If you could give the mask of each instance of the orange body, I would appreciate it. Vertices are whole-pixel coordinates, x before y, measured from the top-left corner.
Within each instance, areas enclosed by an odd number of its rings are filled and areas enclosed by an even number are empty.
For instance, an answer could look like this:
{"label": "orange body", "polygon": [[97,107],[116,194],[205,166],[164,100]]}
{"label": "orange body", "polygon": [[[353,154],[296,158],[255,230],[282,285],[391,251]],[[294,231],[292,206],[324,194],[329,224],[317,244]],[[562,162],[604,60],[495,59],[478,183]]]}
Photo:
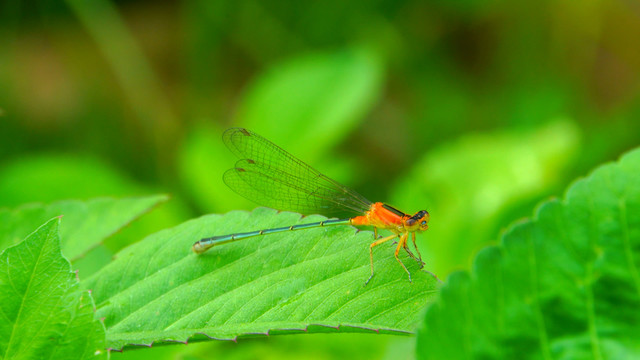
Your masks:
{"label": "orange body", "polygon": [[[367,282],[374,276],[373,265],[373,247],[397,237],[399,238],[398,245],[395,252],[395,258],[402,266],[409,276],[411,282],[411,274],[399,258],[398,253],[403,247],[410,257],[419,262],[421,269],[424,265],[420,253],[417,247],[415,233],[428,229],[429,214],[426,210],[422,210],[413,215],[406,214],[386,204],[378,202],[372,204],[369,210],[365,215],[355,217],[350,219],[350,223],[354,225],[373,226],[375,240],[370,246],[371,275]],[[391,230],[395,234],[378,240],[377,232],[377,228]],[[407,245],[409,233],[412,235],[412,241],[418,257],[414,256]]]}
{"label": "orange body", "polygon": [[370,210],[365,215],[352,218],[351,223],[352,225],[367,226],[373,226],[377,228],[390,230],[397,234],[404,233],[404,222],[411,216],[404,214],[403,216],[384,207],[384,203],[377,202],[372,204]]}

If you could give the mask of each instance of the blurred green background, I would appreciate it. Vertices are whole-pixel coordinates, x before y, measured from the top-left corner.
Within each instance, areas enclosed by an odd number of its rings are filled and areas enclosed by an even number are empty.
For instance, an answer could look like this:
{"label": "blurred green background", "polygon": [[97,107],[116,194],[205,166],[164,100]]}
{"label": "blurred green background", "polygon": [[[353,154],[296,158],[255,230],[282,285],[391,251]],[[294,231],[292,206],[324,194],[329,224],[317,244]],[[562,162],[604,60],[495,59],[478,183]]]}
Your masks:
{"label": "blurred green background", "polygon": [[[431,229],[418,238],[428,268],[444,280],[451,271],[469,268],[474,252],[498,240],[502,230],[512,221],[531,215],[538,201],[561,194],[570,182],[599,164],[611,160],[640,143],[640,3],[628,1],[406,1],[346,2],[208,1],[160,2],[142,1],[5,1],[0,4],[0,208],[62,199],[170,193],[173,198],[74,264],[82,278],[107,262],[116,251],[150,233],[203,214],[255,207],[223,186],[221,175],[236,162],[220,141],[221,132],[229,126],[246,126],[374,201],[385,201],[409,213],[425,208],[432,214]],[[114,358],[201,359],[211,357],[240,358],[413,358],[413,339],[388,336],[336,334],[282,337],[159,348],[114,354]]]}

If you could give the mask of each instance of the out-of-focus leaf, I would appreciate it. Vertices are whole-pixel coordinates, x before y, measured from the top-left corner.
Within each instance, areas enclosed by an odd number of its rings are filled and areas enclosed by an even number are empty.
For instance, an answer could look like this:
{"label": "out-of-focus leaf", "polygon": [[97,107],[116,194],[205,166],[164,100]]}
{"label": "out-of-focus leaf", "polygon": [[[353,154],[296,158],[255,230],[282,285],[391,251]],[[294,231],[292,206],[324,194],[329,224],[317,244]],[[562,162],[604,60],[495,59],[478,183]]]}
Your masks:
{"label": "out-of-focus leaf", "polygon": [[[85,199],[109,196],[125,197],[136,196],[144,196],[157,191],[152,188],[147,188],[135,182],[117,169],[91,157],[73,156],[61,154],[42,154],[24,158],[19,158],[0,166],[0,206],[15,207],[28,203],[39,202],[47,203],[67,199]],[[129,244],[132,239],[139,239],[151,233],[179,223],[190,217],[189,211],[178,196],[173,196],[170,202],[140,219],[110,238],[106,245],[111,251],[116,251]],[[67,250],[63,243],[63,250]],[[63,222],[63,232],[65,227]]]}
{"label": "out-of-focus leaf", "polygon": [[92,199],[87,201],[69,200],[56,202],[51,204],[29,204],[12,210],[0,209],[0,250],[18,242],[31,232],[36,226],[53,217],[63,215],[65,220],[62,224],[60,229],[63,253],[69,258],[74,259],[81,256],[107,238],[158,204],[167,200],[166,194],[140,198],[125,198],[121,199],[103,198]]}
{"label": "out-of-focus leaf", "polygon": [[325,218],[318,216],[303,218],[293,213],[278,213],[272,209],[260,208],[251,213],[236,211],[223,216],[209,215],[152,235],[120,252],[113,262],[85,282],[84,287],[92,290],[95,297],[99,316],[104,317],[108,332],[108,347],[117,349],[128,345],[170,341],[200,340],[209,338],[230,339],[245,335],[335,331],[405,333],[413,331],[420,313],[437,291],[438,283],[431,275],[418,269],[418,264],[403,254],[402,259],[413,274],[413,283],[409,282],[406,274],[393,256],[394,246],[381,246],[374,251],[376,275],[366,287],[363,282],[369,277],[369,244],[374,240],[371,232],[358,232],[350,226],[329,227],[258,237],[217,247],[199,256],[191,251],[192,242],[208,236],[318,221]]}
{"label": "out-of-focus leaf", "polygon": [[243,102],[240,106],[237,124],[253,130],[309,163],[321,158],[359,123],[375,102],[380,92],[383,75],[382,61],[375,52],[360,47],[328,53],[316,53],[296,58],[275,66],[256,80],[248,89]]}
{"label": "out-of-focus leaf", "polygon": [[58,229],[59,219],[53,219],[44,224],[21,243],[9,248],[0,255],[0,313],[2,317],[0,324],[0,357],[10,359],[91,359],[104,357],[105,332],[103,324],[94,319],[94,309],[90,292],[79,290],[78,283],[68,261],[61,256]]}
{"label": "out-of-focus leaf", "polygon": [[58,200],[74,198],[86,198],[102,196],[128,196],[141,194],[145,192],[140,186],[100,161],[93,158],[51,154],[34,156],[26,158],[19,158],[12,162],[4,164],[0,169],[0,206],[8,206],[12,207],[31,202],[50,202]]}
{"label": "out-of-focus leaf", "polygon": [[427,267],[442,277],[455,268],[466,267],[473,251],[495,237],[497,215],[510,205],[534,197],[559,180],[561,173],[578,149],[580,136],[579,130],[572,123],[563,121],[550,124],[532,132],[513,131],[467,136],[457,141],[434,150],[422,159],[411,172],[394,187],[393,203],[404,209],[428,209],[431,214],[430,230],[423,236]]}
{"label": "out-of-focus leaf", "polygon": [[640,357],[640,233],[640,148],[624,155],[618,163],[602,166],[585,179],[579,180],[570,187],[563,201],[554,200],[543,203],[533,220],[516,224],[504,236],[500,245],[485,249],[476,256],[472,273],[462,272],[453,274],[442,290],[440,299],[426,312],[425,325],[418,335],[418,356],[423,359],[466,359],[477,358],[506,359],[630,359]]}

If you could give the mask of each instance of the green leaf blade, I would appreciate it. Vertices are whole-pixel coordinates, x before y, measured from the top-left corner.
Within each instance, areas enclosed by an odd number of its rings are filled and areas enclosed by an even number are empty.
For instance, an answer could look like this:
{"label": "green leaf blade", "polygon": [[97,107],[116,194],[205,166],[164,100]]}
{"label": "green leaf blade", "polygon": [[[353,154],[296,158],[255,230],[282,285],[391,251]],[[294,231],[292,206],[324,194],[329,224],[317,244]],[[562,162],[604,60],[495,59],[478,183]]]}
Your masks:
{"label": "green leaf blade", "polygon": [[501,245],[483,250],[478,254],[471,274],[459,273],[451,276],[441,293],[441,299],[426,312],[425,323],[418,336],[418,356],[423,359],[436,358],[458,359],[473,358],[632,358],[640,355],[640,283],[637,276],[640,257],[640,149],[624,156],[618,163],[605,165],[570,187],[564,201],[552,200],[541,205],[534,219],[515,225],[504,235]]}
{"label": "green leaf blade", "polygon": [[192,253],[190,248],[194,241],[207,236],[318,221],[323,217],[314,216],[301,219],[299,215],[260,208],[251,213],[235,211],[222,216],[206,216],[153,235],[119,253],[116,260],[85,283],[85,287],[92,289],[98,308],[98,316],[104,317],[108,331],[109,347],[118,349],[126,345],[168,341],[186,341],[196,335],[219,339],[229,339],[256,334],[303,331],[330,331],[331,326],[345,331],[407,333],[414,330],[417,317],[438,290],[437,279],[418,269],[417,263],[403,254],[401,258],[412,273],[414,283],[409,283],[407,276],[393,256],[394,246],[375,247],[374,256],[376,275],[365,288],[364,283],[370,273],[368,248],[374,237],[368,232],[358,232],[350,226],[329,227],[264,236],[215,247],[200,256]]}
{"label": "green leaf blade", "polygon": [[101,323],[94,320],[93,305],[89,294],[78,289],[78,284],[67,260],[61,256],[58,229],[59,219],[53,219],[40,227],[23,242],[4,251],[0,256],[0,313],[4,319],[0,323],[0,354],[4,358],[18,359],[41,358],[49,358],[88,359],[103,354],[104,340],[104,329]]}

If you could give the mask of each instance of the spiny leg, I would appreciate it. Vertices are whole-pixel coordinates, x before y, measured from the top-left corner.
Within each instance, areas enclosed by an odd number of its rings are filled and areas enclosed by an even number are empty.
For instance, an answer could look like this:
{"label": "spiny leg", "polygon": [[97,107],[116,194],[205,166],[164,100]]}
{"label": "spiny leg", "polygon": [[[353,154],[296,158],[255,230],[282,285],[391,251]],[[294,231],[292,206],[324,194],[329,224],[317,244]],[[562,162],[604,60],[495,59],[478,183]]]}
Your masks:
{"label": "spiny leg", "polygon": [[369,278],[367,280],[364,285],[366,286],[371,279],[374,275],[373,256],[373,247],[390,240],[397,236],[395,234],[375,241],[370,245],[370,254],[371,270],[371,274]]}
{"label": "spiny leg", "polygon": [[374,229],[374,240],[378,239],[377,227],[372,228]]}
{"label": "spiny leg", "polygon": [[410,283],[412,282],[411,275],[407,268],[399,258],[398,256],[399,252],[402,247],[406,247],[406,243],[408,236],[406,233],[402,235],[401,236],[398,245],[394,254],[396,259],[401,265],[407,273],[408,274]]}
{"label": "spiny leg", "polygon": [[418,261],[420,265],[420,269],[424,268],[425,263],[422,260],[422,258],[419,250],[416,243],[416,233],[414,232],[412,232],[412,241],[415,249],[418,255]]}

